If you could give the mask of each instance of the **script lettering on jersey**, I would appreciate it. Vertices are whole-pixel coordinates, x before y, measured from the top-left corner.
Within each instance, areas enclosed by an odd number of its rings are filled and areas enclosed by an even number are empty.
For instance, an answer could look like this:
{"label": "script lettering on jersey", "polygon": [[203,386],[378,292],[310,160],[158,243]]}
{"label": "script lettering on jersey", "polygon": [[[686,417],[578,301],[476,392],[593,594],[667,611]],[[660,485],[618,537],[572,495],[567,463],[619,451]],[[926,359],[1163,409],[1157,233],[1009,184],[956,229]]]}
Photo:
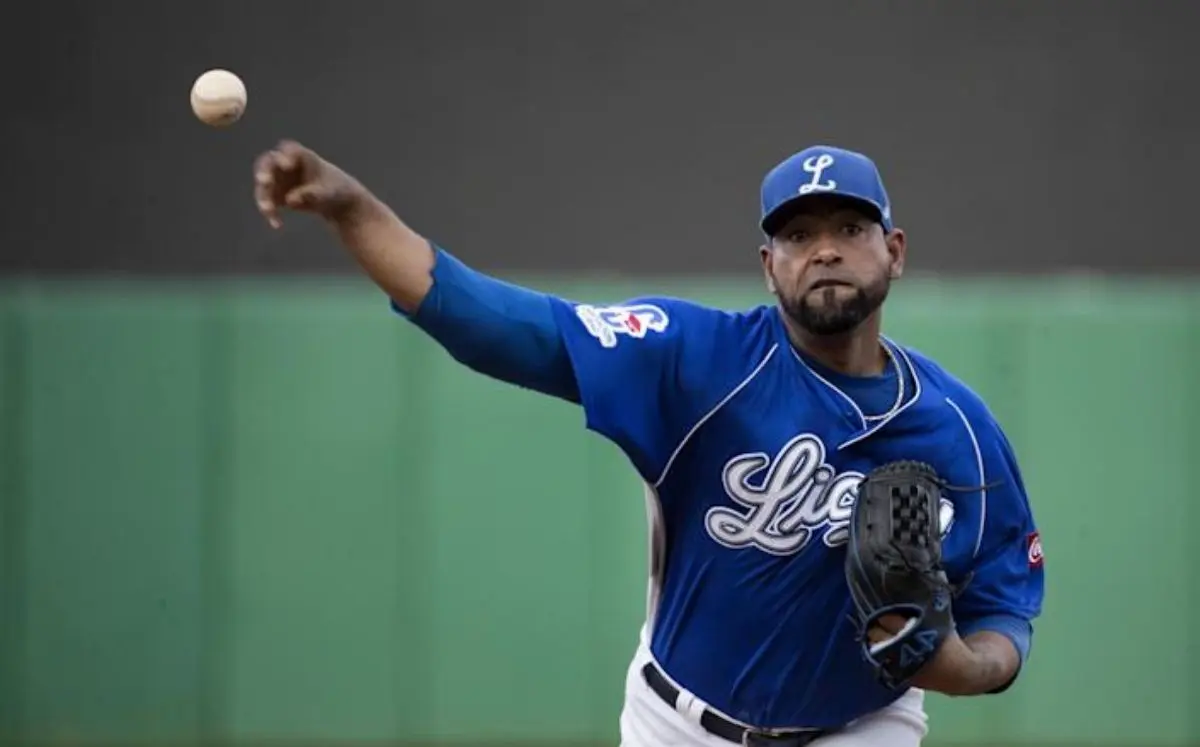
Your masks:
{"label": "script lettering on jersey", "polygon": [[810,543],[818,531],[825,530],[823,541],[829,548],[843,544],[848,540],[849,523],[863,474],[851,471],[838,473],[827,463],[825,445],[812,434],[801,434],[786,444],[773,460],[765,453],[739,455],[729,460],[722,472],[723,485],[730,498],[745,510],[721,506],[711,508],[706,515],[706,530],[716,542],[732,549],[755,547],[774,555],[789,555],[800,551]]}
{"label": "script lettering on jersey", "polygon": [[837,188],[837,182],[831,179],[824,182],[820,181],[824,171],[834,164],[834,159],[832,155],[822,154],[818,156],[812,156],[804,160],[802,167],[805,172],[812,174],[810,182],[800,185],[799,194],[808,194],[815,191],[829,191]]}
{"label": "script lettering on jersey", "polygon": [[651,304],[639,304],[620,306],[595,306],[582,304],[575,307],[575,313],[591,335],[599,341],[604,348],[614,348],[617,344],[619,334],[638,339],[644,338],[649,332],[665,332],[670,320],[662,308]]}
{"label": "script lettering on jersey", "polygon": [[[808,546],[817,533],[824,530],[823,543],[832,548],[845,544],[849,536],[849,526],[863,473],[852,471],[838,473],[826,461],[826,449],[821,440],[811,434],[802,434],[788,442],[772,460],[766,453],[743,454],[730,459],[722,471],[724,490],[743,510],[722,506],[712,507],[706,514],[706,531],[717,543],[732,549],[755,547],[775,555],[793,555]],[[944,539],[954,523],[954,504],[943,496],[940,501],[939,530]]]}

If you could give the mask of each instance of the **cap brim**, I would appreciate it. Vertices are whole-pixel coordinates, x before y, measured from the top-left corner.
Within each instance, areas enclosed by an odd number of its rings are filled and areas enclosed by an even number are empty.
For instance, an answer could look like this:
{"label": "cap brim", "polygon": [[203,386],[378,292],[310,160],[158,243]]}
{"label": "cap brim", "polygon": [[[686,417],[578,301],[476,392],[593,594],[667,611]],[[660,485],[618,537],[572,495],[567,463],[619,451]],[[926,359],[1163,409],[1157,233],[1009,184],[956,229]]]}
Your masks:
{"label": "cap brim", "polygon": [[797,195],[778,205],[760,221],[760,228],[768,236],[773,236],[797,215],[802,213],[807,205],[820,200],[832,200],[844,202],[847,206],[860,211],[876,222],[883,223],[883,216],[881,208],[873,202],[860,196],[834,191],[824,191],[807,194]]}

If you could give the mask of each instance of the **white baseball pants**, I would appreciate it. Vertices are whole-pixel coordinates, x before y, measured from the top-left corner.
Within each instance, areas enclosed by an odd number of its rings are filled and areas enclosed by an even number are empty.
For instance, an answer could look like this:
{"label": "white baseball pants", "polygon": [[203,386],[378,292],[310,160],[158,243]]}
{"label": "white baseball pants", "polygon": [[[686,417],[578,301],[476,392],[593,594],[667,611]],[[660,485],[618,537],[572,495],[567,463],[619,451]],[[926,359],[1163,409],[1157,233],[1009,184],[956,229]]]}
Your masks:
{"label": "white baseball pants", "polygon": [[[642,668],[652,657],[643,638],[628,670],[624,706],[620,717],[621,747],[736,747],[733,743],[708,732],[699,725],[699,717],[704,705],[693,698],[690,707],[678,703],[675,709],[665,703],[646,683],[641,672]],[[924,691],[913,689],[885,708],[856,720],[838,732],[814,741],[811,747],[918,747],[928,732],[927,717],[924,711]]]}

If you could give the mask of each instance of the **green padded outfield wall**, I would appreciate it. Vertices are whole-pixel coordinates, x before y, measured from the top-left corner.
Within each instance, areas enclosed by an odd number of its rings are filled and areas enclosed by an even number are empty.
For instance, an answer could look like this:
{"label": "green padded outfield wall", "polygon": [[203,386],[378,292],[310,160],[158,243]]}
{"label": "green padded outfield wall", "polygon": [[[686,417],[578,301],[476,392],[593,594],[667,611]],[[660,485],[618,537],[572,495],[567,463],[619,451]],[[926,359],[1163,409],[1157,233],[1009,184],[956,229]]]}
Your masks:
{"label": "green padded outfield wall", "polygon": [[[0,731],[3,743],[162,744],[190,742],[356,743],[436,740],[466,744],[614,744],[624,670],[644,609],[645,511],[637,480],[617,450],[585,430],[576,409],[469,373],[389,311],[375,290],[356,283],[242,281],[210,284],[10,283],[4,287],[0,342],[2,509],[0,513]],[[1195,492],[1186,477],[1200,440],[1200,286],[1084,280],[976,283],[908,280],[898,292],[886,324],[890,334],[935,356],[988,398],[1021,456],[1047,551],[1048,597],[1027,676],[1002,698],[930,702],[933,745],[1179,745],[1200,743],[1198,639],[1189,628],[1200,610],[1200,582],[1189,530],[1200,521]],[[757,283],[676,283],[666,290],[728,307],[760,301]],[[612,300],[665,286],[612,282],[578,286],[533,279],[535,285],[591,300]]]}

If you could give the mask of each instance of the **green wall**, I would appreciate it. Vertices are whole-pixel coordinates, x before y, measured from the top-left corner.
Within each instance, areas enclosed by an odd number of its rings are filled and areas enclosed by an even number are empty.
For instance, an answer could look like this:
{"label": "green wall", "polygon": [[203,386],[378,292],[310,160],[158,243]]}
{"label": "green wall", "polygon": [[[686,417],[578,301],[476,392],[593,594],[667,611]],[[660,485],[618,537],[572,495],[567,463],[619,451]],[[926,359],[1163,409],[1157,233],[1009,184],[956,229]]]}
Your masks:
{"label": "green wall", "polygon": [[[262,282],[198,284],[96,282],[4,285],[0,313],[0,486],[0,736],[3,742],[144,743],[285,740],[331,742],[417,741],[614,744],[624,669],[644,610],[645,512],[638,483],[615,448],[584,431],[576,409],[469,373],[387,310],[378,293],[360,283]],[[1080,280],[968,283],[916,279],[897,290],[887,322],[889,333],[933,355],[988,397],[1021,455],[1047,551],[1048,597],[1027,676],[1003,698],[956,700],[931,698],[933,744],[1197,744],[1200,650],[1189,628],[1200,606],[1191,530],[1200,520],[1188,469],[1200,444],[1200,287],[1181,284]],[[532,279],[534,285],[597,301],[658,289],[731,307],[761,300],[758,283],[595,283],[577,286]]]}

